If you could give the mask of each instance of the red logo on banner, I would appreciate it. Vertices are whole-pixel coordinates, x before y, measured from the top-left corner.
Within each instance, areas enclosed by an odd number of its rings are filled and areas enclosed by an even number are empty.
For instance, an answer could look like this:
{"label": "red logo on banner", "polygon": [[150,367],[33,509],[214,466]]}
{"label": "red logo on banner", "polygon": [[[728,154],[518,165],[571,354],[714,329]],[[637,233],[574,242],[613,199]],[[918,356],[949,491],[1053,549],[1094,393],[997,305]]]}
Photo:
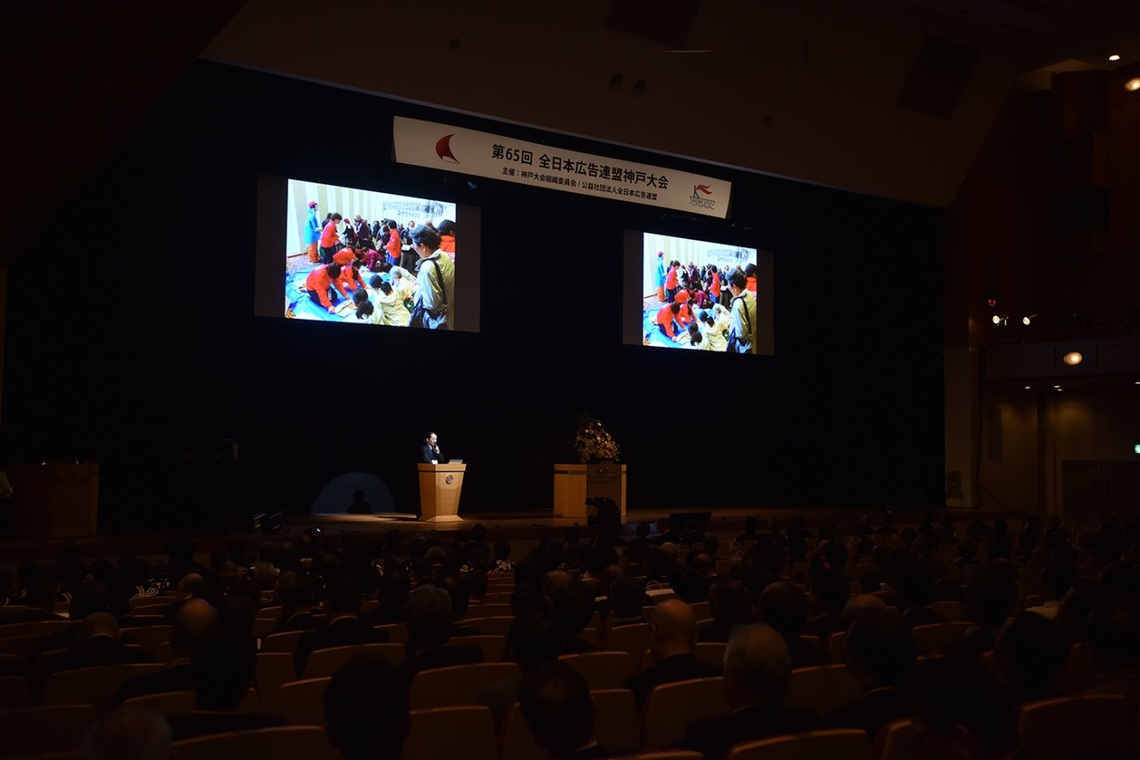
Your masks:
{"label": "red logo on banner", "polygon": [[440,159],[450,159],[456,163],[460,163],[451,151],[450,140],[455,133],[444,136],[437,141],[435,148],[437,154]]}
{"label": "red logo on banner", "polygon": [[703,184],[695,185],[695,189],[707,195],[711,195],[712,191],[711,187]]}

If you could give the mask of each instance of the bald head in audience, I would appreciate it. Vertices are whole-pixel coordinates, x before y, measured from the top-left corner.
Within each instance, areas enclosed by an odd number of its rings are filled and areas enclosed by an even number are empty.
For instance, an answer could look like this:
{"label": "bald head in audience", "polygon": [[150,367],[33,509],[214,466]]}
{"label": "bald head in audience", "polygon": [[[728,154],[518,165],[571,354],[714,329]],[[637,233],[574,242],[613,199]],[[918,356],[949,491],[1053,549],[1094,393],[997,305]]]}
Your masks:
{"label": "bald head in audience", "polygon": [[119,634],[119,626],[117,618],[109,612],[96,612],[85,617],[81,625],[79,633],[80,639],[85,642],[98,637],[106,637],[118,640]]}
{"label": "bald head in audience", "polygon": [[887,611],[887,605],[879,598],[870,594],[859,594],[850,598],[844,608],[842,615],[844,621],[849,625],[863,610],[872,609],[882,611]]}
{"label": "bald head in audience", "polygon": [[689,604],[679,599],[667,599],[654,608],[651,618],[653,629],[651,649],[655,661],[660,662],[667,658],[680,654],[688,654],[693,652],[697,639],[697,622],[695,613]]}
{"label": "bald head in audience", "polygon": [[189,599],[175,611],[171,633],[170,644],[175,656],[181,658],[189,658],[200,645],[216,630],[219,618],[218,611],[207,602],[201,599]]}
{"label": "bald head in audience", "polygon": [[790,682],[792,667],[791,653],[784,639],[776,630],[765,624],[753,624],[736,627],[726,647],[724,663],[724,683],[729,705],[733,708],[782,704]]}

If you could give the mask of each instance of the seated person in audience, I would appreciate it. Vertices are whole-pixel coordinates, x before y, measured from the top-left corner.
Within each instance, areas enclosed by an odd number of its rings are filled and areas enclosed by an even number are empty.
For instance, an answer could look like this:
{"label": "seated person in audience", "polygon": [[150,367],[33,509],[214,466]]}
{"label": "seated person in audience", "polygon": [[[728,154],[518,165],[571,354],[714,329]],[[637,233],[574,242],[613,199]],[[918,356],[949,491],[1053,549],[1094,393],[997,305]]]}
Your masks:
{"label": "seated person in audience", "polygon": [[963,610],[964,616],[971,624],[963,638],[947,646],[943,653],[947,655],[964,654],[978,655],[993,650],[996,644],[998,632],[1012,613],[1017,601],[1017,589],[1008,567],[987,564],[978,568],[974,571],[966,587],[966,599]]}
{"label": "seated person in audience", "polygon": [[994,662],[1004,675],[1009,687],[1010,695],[1015,704],[1061,696],[1056,683],[1068,660],[1070,648],[1061,630],[1048,619],[1028,611],[1024,611],[1013,617],[1001,630],[994,651]]}
{"label": "seated person in audience", "polygon": [[242,581],[234,584],[221,600],[218,605],[219,619],[219,628],[223,631],[231,631],[236,634],[246,636],[252,635],[252,630],[259,606],[259,597],[260,593],[255,584],[248,581]]}
{"label": "seated person in audience", "polygon": [[804,633],[816,636],[822,641],[833,632],[845,630],[847,626],[842,617],[842,613],[850,596],[850,583],[846,576],[833,570],[824,569],[815,573],[811,578],[810,589],[807,595],[809,606],[809,618],[804,627]]}
{"label": "seated person in audience", "polygon": [[261,712],[238,712],[238,707],[247,696],[252,685],[256,663],[256,644],[253,639],[229,633],[213,636],[198,648],[191,661],[192,682],[195,695],[195,710],[190,713],[168,716],[174,741],[212,734],[286,725],[285,719],[279,716]]}
{"label": "seated person in audience", "polygon": [[59,584],[49,577],[40,576],[30,581],[26,589],[22,602],[25,608],[21,611],[8,613],[0,618],[0,624],[22,623],[52,620],[66,620],[63,616],[56,614],[54,610],[56,601],[59,596]]}
{"label": "seated person in audience", "polygon": [[815,730],[823,725],[817,713],[807,708],[790,708],[783,703],[791,678],[792,664],[791,655],[783,636],[767,625],[754,624],[736,628],[725,652],[724,687],[731,713],[689,722],[682,739],[672,747],[699,751],[709,760],[721,760],[731,747],[740,743],[784,734]]}
{"label": "seated person in audience", "polygon": [[556,660],[542,664],[522,677],[518,691],[518,699],[521,713],[534,735],[537,744],[548,752],[554,760],[583,760],[612,757],[594,738],[594,706],[586,680],[573,667]]}
{"label": "seated person in audience", "polygon": [[1040,572],[1040,588],[1042,599],[1041,604],[1025,609],[1052,621],[1056,616],[1062,599],[1077,579],[1077,569],[1069,563],[1057,559],[1053,559],[1046,562]]}
{"label": "seated person in audience", "polygon": [[760,601],[762,621],[783,636],[789,648],[794,668],[831,664],[831,658],[822,647],[802,638],[808,614],[808,601],[806,595],[792,584],[786,581],[777,581],[767,586],[762,593]]}
{"label": "seated person in audience", "polygon": [[1087,626],[1087,645],[1092,655],[1096,670],[1092,686],[1082,690],[1080,694],[1116,694],[1126,696],[1135,704],[1140,702],[1140,607],[1136,595],[1140,585],[1136,569],[1122,564],[1105,569],[1101,576],[1101,600],[1089,611]]}
{"label": "seated person in audience", "polygon": [[909,716],[910,707],[902,686],[915,666],[917,653],[911,629],[896,612],[880,609],[868,608],[858,614],[847,631],[845,660],[846,668],[858,679],[862,692],[856,699],[827,713],[824,717],[826,725],[836,728],[856,728],[866,731],[873,740],[881,728],[891,721]]}
{"label": "seated person in audience", "polygon": [[483,662],[484,658],[483,651],[478,646],[459,644],[449,644],[452,635],[453,625],[450,596],[445,590],[432,584],[426,584],[418,587],[409,594],[404,613],[409,635],[406,660],[399,666],[406,683],[410,685],[419,672],[430,669]]}
{"label": "seated person in audience", "polygon": [[172,622],[175,611],[188,598],[203,598],[208,592],[206,581],[203,575],[198,572],[188,572],[180,579],[175,590],[175,601],[167,605],[160,612],[167,620]]}
{"label": "seated person in audience", "polygon": [[998,682],[990,669],[980,658],[964,657],[937,657],[918,663],[908,682],[907,692],[911,702],[910,718],[917,735],[913,750],[916,757],[939,759],[1001,760],[1017,756],[1016,720],[1012,702],[1006,690]]}
{"label": "seated person in audience", "polygon": [[610,584],[608,594],[612,616],[609,622],[609,629],[625,625],[641,624],[646,622],[642,615],[642,608],[650,603],[645,593],[645,583],[634,576],[623,573]]}
{"label": "seated person in audience", "polygon": [[71,648],[54,655],[41,658],[41,684],[46,683],[51,675],[64,671],[91,667],[140,663],[154,663],[154,658],[145,649],[125,645],[119,641],[119,628],[117,619],[110,612],[96,612],[87,616],[80,625],[77,644]]}
{"label": "seated person in audience", "polygon": [[365,625],[358,617],[362,600],[358,580],[352,574],[343,574],[329,580],[325,587],[323,604],[327,622],[323,627],[309,631],[301,636],[294,657],[298,677],[303,677],[305,666],[311,653],[317,650],[342,646],[389,642],[388,632]]}
{"label": "seated person in audience", "polygon": [[109,611],[111,603],[111,594],[106,585],[99,581],[86,581],[75,590],[69,605],[69,617],[72,622],[70,626],[42,637],[33,642],[28,658],[27,666],[29,674],[34,671],[40,655],[46,652],[73,648],[79,644],[79,633],[84,619],[92,613]]}
{"label": "seated person in audience", "polygon": [[935,585],[932,600],[937,601],[954,601],[960,603],[964,601],[964,588],[961,583],[950,576],[949,565],[941,557],[933,556],[928,561],[935,579]]}
{"label": "seated person in audience", "polygon": [[293,571],[285,571],[277,577],[275,585],[275,597],[281,608],[276,633],[313,630],[319,627],[318,621],[313,612],[315,593],[314,583],[310,578]]}
{"label": "seated person in audience", "polygon": [[399,760],[402,756],[403,743],[409,731],[408,693],[397,667],[389,659],[376,655],[358,655],[343,666],[331,677],[324,698],[328,741],[344,760]]}
{"label": "seated person in audience", "polygon": [[118,707],[94,724],[85,736],[79,756],[83,760],[166,760],[172,756],[172,733],[166,717],[154,711],[131,707]]}
{"label": "seated person in audience", "polygon": [[379,580],[377,588],[378,605],[369,611],[363,612],[358,616],[366,625],[387,625],[404,622],[404,607],[411,589],[410,578],[405,568],[390,566]]}
{"label": "seated person in audience", "polygon": [[191,599],[181,606],[175,616],[171,631],[170,644],[174,659],[168,669],[143,675],[124,681],[116,692],[114,703],[119,706],[129,698],[164,692],[188,690],[192,688],[191,661],[196,650],[217,631],[218,623],[218,612],[202,599]]}
{"label": "seated person in audience", "polygon": [[883,585],[889,581],[886,572],[893,555],[892,549],[884,544],[880,544],[873,548],[870,555],[872,569],[860,576],[859,581],[864,593],[871,593],[881,591]]}
{"label": "seated person in audience", "polygon": [[594,590],[579,580],[573,580],[568,584],[556,589],[550,598],[550,618],[552,625],[562,640],[561,654],[579,653],[599,650],[598,646],[580,636],[587,627],[594,616]]}
{"label": "seated person in audience", "polygon": [[434,582],[448,592],[452,606],[452,617],[453,623],[452,636],[461,636],[480,635],[484,633],[467,623],[465,619],[469,606],[469,597],[466,579],[457,572],[446,572]]}
{"label": "seated person in audience", "polygon": [[698,642],[727,642],[733,628],[739,625],[746,625],[754,622],[751,602],[747,589],[742,581],[732,578],[722,578],[711,586],[708,596],[709,612],[714,622],[698,630]]}
{"label": "seated person in audience", "polygon": [[948,622],[931,609],[935,588],[934,575],[928,563],[904,552],[893,553],[888,575],[890,587],[897,593],[893,604],[899,607],[904,620],[912,626]]}
{"label": "seated person in audience", "polygon": [[639,712],[643,707],[650,692],[657,686],[678,681],[722,675],[722,668],[695,660],[694,651],[697,641],[696,615],[689,604],[679,599],[668,599],[656,605],[651,616],[652,634],[650,648],[655,665],[646,669],[633,673],[626,678],[624,688],[632,690]]}
{"label": "seated person in audience", "polygon": [[522,614],[512,622],[506,644],[508,654],[507,661],[515,661],[519,666],[521,675],[488,684],[480,691],[479,703],[490,708],[496,729],[500,728],[512,705],[518,701],[518,688],[522,674],[531,672],[544,663],[557,660],[561,645],[561,640],[545,615],[539,610],[530,610]]}

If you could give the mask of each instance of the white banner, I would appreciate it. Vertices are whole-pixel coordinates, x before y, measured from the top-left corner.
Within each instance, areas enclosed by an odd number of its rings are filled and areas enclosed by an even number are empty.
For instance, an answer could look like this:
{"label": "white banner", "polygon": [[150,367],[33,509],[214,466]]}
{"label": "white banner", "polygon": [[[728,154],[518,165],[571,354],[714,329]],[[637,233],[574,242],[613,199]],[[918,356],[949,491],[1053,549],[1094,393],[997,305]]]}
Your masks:
{"label": "white banner", "polygon": [[537,187],[653,206],[722,218],[727,216],[731,187],[731,182],[670,169],[577,152],[452,126],[396,116],[394,120],[394,147],[397,162],[507,181]]}

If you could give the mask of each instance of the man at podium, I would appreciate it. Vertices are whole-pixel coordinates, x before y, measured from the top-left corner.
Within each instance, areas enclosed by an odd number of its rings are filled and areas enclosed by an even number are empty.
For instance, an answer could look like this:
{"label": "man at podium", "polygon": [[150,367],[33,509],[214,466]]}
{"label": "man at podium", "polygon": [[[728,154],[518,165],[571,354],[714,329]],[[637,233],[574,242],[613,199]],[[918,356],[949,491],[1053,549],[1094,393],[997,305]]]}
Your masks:
{"label": "man at podium", "polygon": [[437,434],[434,432],[429,432],[426,437],[425,444],[422,448],[422,462],[432,464],[439,464],[445,461],[441,454],[438,444]]}

